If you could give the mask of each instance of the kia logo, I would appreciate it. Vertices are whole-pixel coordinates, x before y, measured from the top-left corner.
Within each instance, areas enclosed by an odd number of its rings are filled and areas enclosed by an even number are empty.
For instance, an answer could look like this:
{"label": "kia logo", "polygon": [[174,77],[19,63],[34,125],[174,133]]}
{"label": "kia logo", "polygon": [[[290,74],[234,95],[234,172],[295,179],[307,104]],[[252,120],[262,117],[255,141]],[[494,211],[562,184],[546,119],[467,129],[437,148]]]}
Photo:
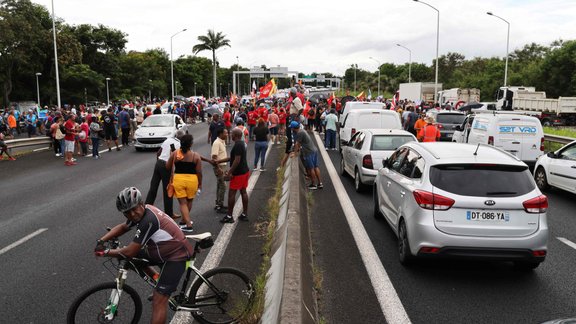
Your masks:
{"label": "kia logo", "polygon": [[484,202],[486,204],[484,205],[491,206],[495,205],[495,201],[491,200],[488,200]]}

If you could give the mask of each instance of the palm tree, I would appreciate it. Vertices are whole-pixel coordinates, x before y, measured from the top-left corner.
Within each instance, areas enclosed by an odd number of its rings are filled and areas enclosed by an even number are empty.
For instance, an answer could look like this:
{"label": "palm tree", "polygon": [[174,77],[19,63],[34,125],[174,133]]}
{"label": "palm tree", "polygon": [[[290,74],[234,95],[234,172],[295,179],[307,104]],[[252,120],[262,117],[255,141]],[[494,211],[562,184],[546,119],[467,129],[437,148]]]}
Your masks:
{"label": "palm tree", "polygon": [[216,50],[224,46],[230,46],[230,41],[224,37],[227,37],[221,33],[223,32],[214,33],[216,32],[213,30],[208,30],[208,35],[199,35],[197,40],[201,42],[193,47],[194,54],[204,50],[211,50],[213,58],[213,81],[212,83],[214,87],[213,90],[215,95],[217,92],[216,67]]}

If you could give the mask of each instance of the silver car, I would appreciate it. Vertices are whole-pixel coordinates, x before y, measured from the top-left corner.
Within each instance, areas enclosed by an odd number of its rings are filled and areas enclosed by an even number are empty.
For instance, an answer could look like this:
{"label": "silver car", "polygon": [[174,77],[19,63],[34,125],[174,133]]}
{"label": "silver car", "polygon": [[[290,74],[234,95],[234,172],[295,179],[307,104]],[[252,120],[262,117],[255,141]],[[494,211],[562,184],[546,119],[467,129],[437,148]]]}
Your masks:
{"label": "silver car", "polygon": [[514,156],[491,146],[454,143],[407,143],[391,155],[378,172],[373,192],[375,217],[384,217],[398,237],[399,260],[403,264],[407,264],[415,257],[449,257],[482,258],[497,260],[512,261],[518,269],[529,270],[536,268],[545,258],[547,253],[548,231],[546,212],[548,207],[548,200],[537,187],[526,165]]}
{"label": "silver car", "polygon": [[135,142],[135,149],[138,151],[151,148],[159,148],[164,141],[169,137],[173,138],[177,130],[181,129],[187,132],[189,127],[184,122],[180,116],[172,114],[159,114],[157,115],[151,115],[146,118],[138,128],[134,134]]}
{"label": "silver car", "polygon": [[382,167],[382,161],[387,158],[399,147],[407,142],[416,141],[416,138],[410,133],[404,130],[388,129],[364,129],[355,133],[347,144],[342,147],[340,170],[341,175],[344,176],[348,173],[355,178],[355,188],[357,192],[361,192],[368,185],[372,185],[378,172],[378,169]]}

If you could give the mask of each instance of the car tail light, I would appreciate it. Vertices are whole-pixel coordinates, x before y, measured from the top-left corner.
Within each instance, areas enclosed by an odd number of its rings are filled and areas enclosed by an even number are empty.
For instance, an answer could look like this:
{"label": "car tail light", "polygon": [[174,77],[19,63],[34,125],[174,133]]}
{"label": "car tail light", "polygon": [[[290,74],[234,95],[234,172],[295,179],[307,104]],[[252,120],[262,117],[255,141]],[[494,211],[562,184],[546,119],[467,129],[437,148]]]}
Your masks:
{"label": "car tail light", "polygon": [[439,129],[443,129],[445,127],[441,124],[437,124],[437,128]]}
{"label": "car tail light", "polygon": [[488,139],[488,145],[494,145],[494,138],[493,136],[489,136]]}
{"label": "car tail light", "polygon": [[541,140],[540,151],[542,151],[543,153],[544,149],[544,137],[542,137]]}
{"label": "car tail light", "polygon": [[436,194],[431,193],[426,191],[418,190],[414,190],[413,194],[416,201],[419,206],[424,209],[435,210],[447,210],[451,208],[455,202],[455,200]]}
{"label": "car tail light", "polygon": [[532,251],[533,256],[536,257],[545,257],[547,253],[547,251],[545,250],[536,250]]}
{"label": "car tail light", "polygon": [[369,169],[373,169],[373,162],[370,154],[363,156],[362,165],[363,167]]}
{"label": "car tail light", "polygon": [[351,136],[355,134],[356,133],[356,129],[354,128],[352,128],[351,131]]}
{"label": "car tail light", "polygon": [[434,247],[422,247],[419,251],[419,253],[434,254],[440,252],[440,248]]}
{"label": "car tail light", "polygon": [[540,196],[533,198],[523,202],[523,204],[524,208],[527,213],[543,213],[547,211],[548,205],[548,200],[546,196],[544,195],[540,195]]}

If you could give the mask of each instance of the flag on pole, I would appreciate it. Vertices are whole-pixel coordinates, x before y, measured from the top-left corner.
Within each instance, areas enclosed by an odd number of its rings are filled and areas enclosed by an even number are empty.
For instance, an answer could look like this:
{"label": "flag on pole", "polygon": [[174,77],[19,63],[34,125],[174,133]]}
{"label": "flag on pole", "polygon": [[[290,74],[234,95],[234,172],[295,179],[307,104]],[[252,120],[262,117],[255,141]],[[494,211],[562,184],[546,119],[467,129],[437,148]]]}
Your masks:
{"label": "flag on pole", "polygon": [[335,93],[333,92],[327,100],[328,106],[330,109],[332,105],[332,103],[336,97],[335,98]]}
{"label": "flag on pole", "polygon": [[356,96],[356,97],[358,100],[362,100],[365,99],[365,94],[363,90],[361,93]]}
{"label": "flag on pole", "polygon": [[253,81],[252,85],[252,89],[255,90],[257,89],[255,81]]}
{"label": "flag on pole", "polygon": [[371,89],[368,89],[368,94],[367,99],[370,100],[372,99]]}
{"label": "flag on pole", "polygon": [[266,98],[270,97],[273,93],[273,91],[276,87],[276,85],[274,79],[271,79],[267,84],[260,88],[260,94],[259,99]]}

